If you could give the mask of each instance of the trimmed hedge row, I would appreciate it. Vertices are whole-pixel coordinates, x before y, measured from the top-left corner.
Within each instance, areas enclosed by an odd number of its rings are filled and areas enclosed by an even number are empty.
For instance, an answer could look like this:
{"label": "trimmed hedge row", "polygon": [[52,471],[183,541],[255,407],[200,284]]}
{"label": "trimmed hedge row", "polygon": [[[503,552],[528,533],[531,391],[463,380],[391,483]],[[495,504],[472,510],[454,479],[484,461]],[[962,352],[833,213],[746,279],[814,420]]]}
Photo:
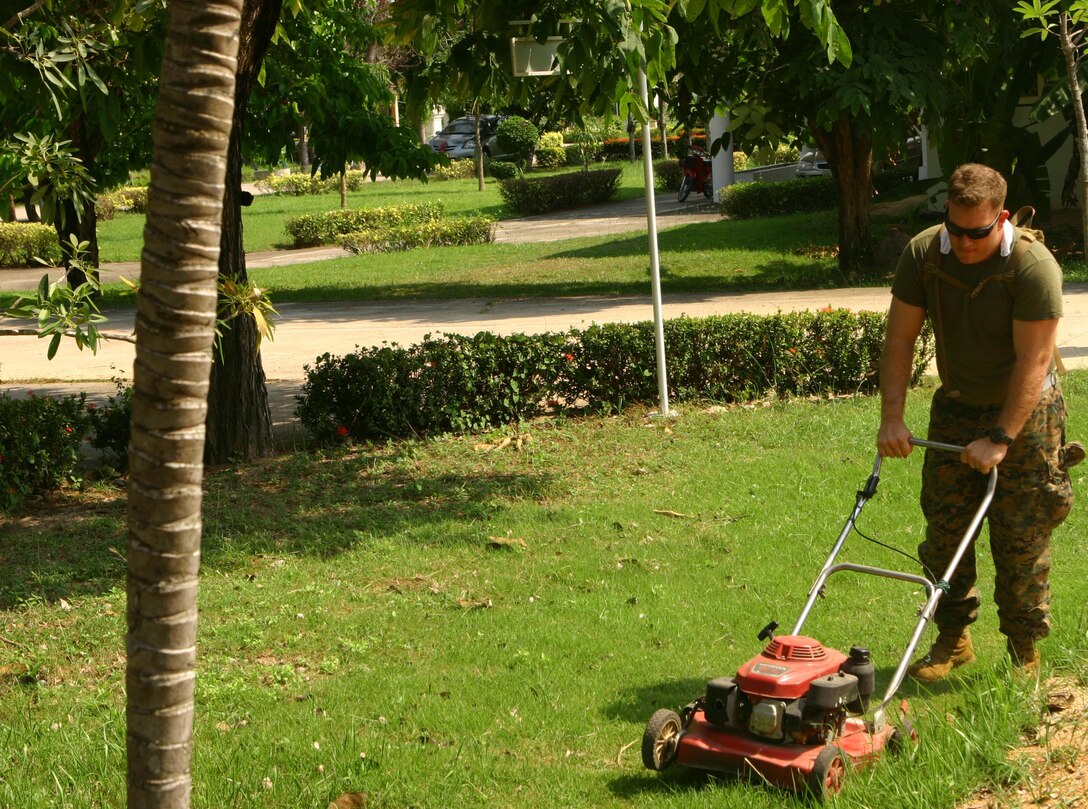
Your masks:
{"label": "trimmed hedge row", "polygon": [[[630,139],[626,137],[607,138],[602,142],[600,155],[605,161],[630,160]],[[677,156],[680,152],[681,136],[668,136],[669,156]],[[660,158],[663,153],[660,136],[651,136],[651,153],[653,158]],[[701,133],[694,133],[691,137],[691,143],[705,150],[707,148],[706,135]],[[635,139],[635,149],[636,157],[641,157],[642,151],[642,137],[638,135]]]}
{"label": "trimmed hedge row", "polygon": [[834,179],[829,176],[801,178],[772,183],[762,182],[739,183],[722,189],[720,207],[722,215],[736,219],[744,219],[815,211],[833,208],[837,205],[837,193]]}
{"label": "trimmed hedge row", "polygon": [[439,201],[362,209],[341,209],[315,214],[308,214],[288,219],[284,229],[295,247],[308,247],[335,243],[340,235],[364,230],[421,225],[441,220],[445,206]]}
{"label": "trimmed hedge row", "polygon": [[[740,219],[808,212],[833,208],[838,204],[838,193],[834,178],[830,176],[806,177],[772,183],[756,182],[736,184],[722,190],[720,208],[723,216]],[[872,172],[873,193],[884,193],[899,186],[913,181],[916,177],[916,172],[908,167]]]}
{"label": "trimmed hedge row", "polygon": [[612,198],[618,189],[622,169],[602,169],[585,172],[571,172],[543,177],[525,178],[514,178],[500,181],[500,193],[506,203],[521,215],[532,215],[573,208],[604,202]]}
{"label": "trimmed hedge row", "polygon": [[37,265],[36,258],[40,258],[51,266],[59,265],[61,258],[60,247],[56,231],[53,227],[38,223],[12,222],[0,222],[0,267],[31,267]]}
{"label": "trimmed hedge row", "polygon": [[471,217],[451,220],[432,220],[415,224],[373,228],[340,235],[336,240],[338,244],[356,254],[401,251],[422,247],[430,247],[481,244],[494,242],[495,233],[495,221],[487,217]]}
{"label": "trimmed hedge row", "polygon": [[97,218],[101,220],[112,219],[119,212],[146,213],[149,189],[145,186],[139,187],[124,187],[98,196],[95,201],[95,210]]}
{"label": "trimmed hedge row", "polygon": [[[615,412],[637,402],[653,402],[657,395],[653,323],[609,324],[569,332],[501,337],[484,331],[472,337],[443,334],[407,348],[388,344],[342,356],[322,355],[307,372],[296,413],[308,430],[318,439],[350,438],[364,440],[482,430],[531,418],[550,408],[580,406],[592,412]],[[765,316],[738,314],[695,319],[678,317],[665,323],[670,396],[676,401],[744,402],[770,394],[780,396],[873,393],[878,389],[878,371],[885,326],[884,314],[830,310]],[[915,356],[913,382],[917,382],[933,355],[932,335],[927,331]]]}
{"label": "trimmed hedge row", "polygon": [[[271,174],[256,181],[256,185],[264,192],[276,195],[297,196],[338,192],[340,188],[340,176],[336,173],[323,180],[319,174],[293,172],[285,175]],[[348,170],[345,174],[345,182],[348,191],[357,191],[361,189],[368,176],[367,172],[360,170]]]}

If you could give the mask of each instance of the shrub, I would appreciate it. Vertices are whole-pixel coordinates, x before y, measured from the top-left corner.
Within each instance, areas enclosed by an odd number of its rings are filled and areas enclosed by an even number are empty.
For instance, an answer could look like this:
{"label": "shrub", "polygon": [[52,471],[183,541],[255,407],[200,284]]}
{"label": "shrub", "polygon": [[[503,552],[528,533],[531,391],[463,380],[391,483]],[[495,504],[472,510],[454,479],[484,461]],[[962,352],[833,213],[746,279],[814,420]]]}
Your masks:
{"label": "shrub", "polygon": [[500,123],[496,130],[497,144],[503,152],[512,157],[515,162],[523,166],[528,164],[540,137],[538,129],[528,120],[519,116],[509,116]]}
{"label": "shrub", "polygon": [[[606,138],[601,145],[601,156],[607,161],[630,160],[630,139],[626,137]],[[668,136],[669,152],[670,157],[683,157],[686,150],[681,147],[682,137],[678,135]],[[660,136],[651,136],[651,153],[654,158],[661,158],[663,153]],[[700,148],[706,149],[706,139],[704,134],[692,134],[690,142]],[[635,136],[635,148],[636,158],[640,158],[642,154],[642,136]]]}
{"label": "shrub", "polygon": [[515,178],[518,174],[518,168],[515,163],[497,160],[493,160],[489,162],[488,168],[491,175],[495,178],[501,180]]}
{"label": "shrub", "polygon": [[430,174],[431,178],[438,181],[443,181],[457,179],[468,179],[475,176],[476,169],[475,160],[461,159],[463,160],[452,160],[444,165],[440,164],[435,167]]}
{"label": "shrub", "polygon": [[339,235],[367,229],[392,227],[400,225],[423,224],[441,219],[444,207],[440,201],[362,209],[339,209],[318,214],[309,214],[288,219],[284,228],[294,247],[307,247],[334,243]]}
{"label": "shrub", "polygon": [[337,243],[355,254],[379,252],[403,251],[419,247],[459,246],[494,242],[495,221],[486,217],[470,217],[450,220],[434,220],[414,224],[379,227],[348,233],[337,237]]}
{"label": "shrub", "polygon": [[554,169],[563,166],[566,162],[567,155],[564,146],[562,133],[557,132],[547,132],[541,136],[535,152],[535,161],[537,166],[546,169]]}
{"label": "shrub", "polygon": [[98,219],[112,219],[117,212],[146,213],[148,196],[148,189],[145,185],[140,187],[124,187],[98,196],[95,201],[95,209]]}
{"label": "shrub", "polygon": [[330,189],[328,183],[320,178],[317,174],[291,173],[286,175],[280,175],[272,174],[257,181],[257,185],[262,191],[276,195],[297,196],[323,193]]}
{"label": "shrub", "polygon": [[94,204],[96,217],[99,221],[111,220],[117,215],[117,208],[115,200],[111,195],[106,194],[96,197]]}
{"label": "shrub", "polygon": [[132,387],[117,383],[117,394],[108,398],[106,404],[99,406],[91,402],[86,405],[90,430],[89,441],[92,446],[102,452],[106,463],[118,470],[123,470],[127,467],[132,405]]}
{"label": "shrub", "polygon": [[721,215],[737,219],[782,215],[828,209],[837,206],[837,194],[832,177],[813,177],[770,183],[753,182],[736,184],[723,189],[721,193]]}
{"label": "shrub", "polygon": [[79,483],[80,448],[87,426],[84,395],[57,398],[33,396],[17,400],[4,391],[0,396],[0,508],[6,511],[17,506],[28,496],[53,490],[65,483]]}
{"label": "shrub", "polygon": [[683,171],[679,160],[663,159],[654,161],[655,189],[659,192],[678,192],[683,175]]}
{"label": "shrub", "polygon": [[572,172],[544,177],[508,179],[500,182],[500,193],[507,204],[521,215],[530,215],[568,209],[607,201],[617,192],[621,169],[603,169],[587,172]]}
{"label": "shrub", "polygon": [[394,345],[362,349],[339,358],[326,353],[317,359],[316,367],[305,366],[307,377],[298,398],[297,417],[316,438],[328,440],[346,436],[359,440],[487,429],[493,426],[530,418],[542,412],[551,385],[565,363],[565,336],[555,335],[499,337],[483,331],[474,337],[446,335],[433,339],[429,334],[422,343],[405,349]]}
{"label": "shrub", "polygon": [[897,167],[879,171],[873,170],[872,179],[876,193],[885,193],[899,186],[915,181],[917,177],[916,169],[905,167]]}
{"label": "shrub", "polygon": [[[653,322],[610,324],[556,334],[497,336],[483,332],[471,338],[445,334],[405,349],[394,345],[363,349],[342,357],[322,355],[313,369],[308,366],[296,415],[315,437],[331,440],[339,436],[363,440],[485,429],[534,417],[550,405],[580,405],[591,411],[614,412],[638,402],[653,402],[657,395]],[[667,368],[671,397],[677,401],[742,402],[767,395],[798,396],[876,392],[885,321],[884,314],[828,310],[762,316],[744,314],[666,320]],[[932,330],[926,329],[915,353],[912,382],[918,381],[933,355]]]}
{"label": "shrub", "polygon": [[56,231],[53,227],[38,223],[10,222],[0,222],[0,267],[29,267],[38,265],[34,258],[39,258],[52,266],[58,265],[61,260],[60,246]]}
{"label": "shrub", "polygon": [[[353,192],[361,190],[368,176],[366,171],[355,169],[345,171],[345,182],[347,190]],[[329,177],[326,182],[334,186],[331,190],[339,190],[339,174]]]}

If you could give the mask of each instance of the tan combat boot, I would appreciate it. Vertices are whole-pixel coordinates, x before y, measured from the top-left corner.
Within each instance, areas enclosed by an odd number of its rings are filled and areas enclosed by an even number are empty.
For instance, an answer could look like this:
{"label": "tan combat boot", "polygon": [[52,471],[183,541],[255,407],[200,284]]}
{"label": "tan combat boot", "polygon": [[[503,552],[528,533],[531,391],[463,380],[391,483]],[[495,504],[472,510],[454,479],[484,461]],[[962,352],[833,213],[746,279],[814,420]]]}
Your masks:
{"label": "tan combat boot", "polygon": [[1013,666],[1019,673],[1033,675],[1037,674],[1042,659],[1032,639],[1017,639],[1007,638],[1007,647]]}
{"label": "tan combat boot", "polygon": [[908,667],[908,674],[914,679],[925,682],[937,681],[946,677],[953,668],[972,662],[975,658],[972,642],[967,629],[953,628],[940,629],[936,639],[926,656]]}

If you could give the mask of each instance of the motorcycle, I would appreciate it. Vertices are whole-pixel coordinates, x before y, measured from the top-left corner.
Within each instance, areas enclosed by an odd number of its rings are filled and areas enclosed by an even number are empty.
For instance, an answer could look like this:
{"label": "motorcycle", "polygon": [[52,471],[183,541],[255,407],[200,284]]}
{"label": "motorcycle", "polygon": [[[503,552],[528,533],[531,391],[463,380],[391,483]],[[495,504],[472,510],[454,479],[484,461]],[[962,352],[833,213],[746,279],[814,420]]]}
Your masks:
{"label": "motorcycle", "polygon": [[713,195],[711,160],[710,155],[696,147],[691,147],[688,155],[680,160],[681,169],[683,173],[677,197],[678,202],[684,202],[692,191],[702,192],[705,198],[711,199]]}

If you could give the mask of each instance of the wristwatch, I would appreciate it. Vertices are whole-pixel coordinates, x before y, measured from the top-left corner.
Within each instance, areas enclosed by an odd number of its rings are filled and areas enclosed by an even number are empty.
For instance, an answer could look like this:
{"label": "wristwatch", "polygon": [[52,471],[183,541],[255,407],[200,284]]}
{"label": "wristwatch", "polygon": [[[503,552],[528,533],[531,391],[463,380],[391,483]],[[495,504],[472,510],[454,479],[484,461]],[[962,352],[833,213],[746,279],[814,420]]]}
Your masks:
{"label": "wristwatch", "polygon": [[987,433],[987,437],[993,444],[1003,444],[1007,446],[1011,446],[1014,440],[1011,436],[1009,436],[1003,427],[996,426]]}

